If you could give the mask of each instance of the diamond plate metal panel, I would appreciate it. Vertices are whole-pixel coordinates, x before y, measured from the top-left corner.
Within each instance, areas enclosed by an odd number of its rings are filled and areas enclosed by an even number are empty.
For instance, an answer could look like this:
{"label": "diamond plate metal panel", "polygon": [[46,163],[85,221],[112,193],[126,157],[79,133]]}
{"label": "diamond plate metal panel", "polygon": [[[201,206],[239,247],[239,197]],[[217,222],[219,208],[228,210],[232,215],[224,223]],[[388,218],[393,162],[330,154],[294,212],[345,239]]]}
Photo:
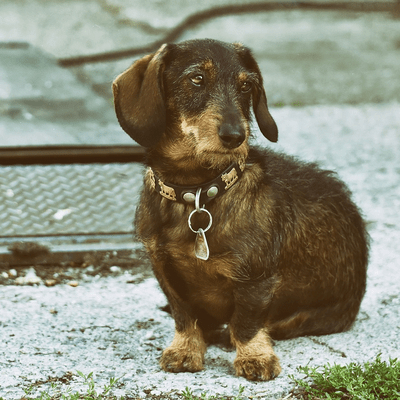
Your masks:
{"label": "diamond plate metal panel", "polygon": [[143,165],[132,163],[125,164],[110,164],[30,166],[0,167],[0,237],[19,236],[115,233],[129,233],[133,231],[132,223],[142,183],[142,177]]}

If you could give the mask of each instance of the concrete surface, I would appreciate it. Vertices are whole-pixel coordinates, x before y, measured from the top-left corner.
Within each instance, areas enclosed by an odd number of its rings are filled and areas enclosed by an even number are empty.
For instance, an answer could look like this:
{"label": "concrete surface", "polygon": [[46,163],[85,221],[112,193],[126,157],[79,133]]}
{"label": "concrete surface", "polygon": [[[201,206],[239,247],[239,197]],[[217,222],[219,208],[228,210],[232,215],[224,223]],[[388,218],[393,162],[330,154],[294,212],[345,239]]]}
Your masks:
{"label": "concrete surface", "polygon": [[[208,349],[204,371],[198,373],[167,374],[157,366],[161,351],[173,338],[173,320],[160,308],[167,303],[154,278],[139,274],[134,268],[107,277],[90,275],[90,265],[84,270],[77,287],[65,284],[46,288],[41,279],[34,279],[39,270],[17,271],[18,277],[28,276],[34,286],[9,285],[0,287],[0,395],[7,399],[20,399],[31,384],[37,392],[49,388],[52,381],[77,390],[82,385],[69,371],[93,372],[98,386],[102,387],[113,376],[123,378],[114,393],[132,398],[174,399],[187,386],[197,394],[204,392],[234,396],[243,384],[245,397],[275,399],[285,397],[292,386],[289,374],[296,374],[297,365],[372,361],[379,352],[383,359],[400,356],[400,278],[399,273],[400,207],[400,20],[387,13],[352,13],[301,11],[277,11],[270,13],[220,18],[184,33],[181,39],[208,36],[230,41],[239,40],[253,48],[264,75],[272,113],[280,129],[280,141],[276,148],[309,160],[318,160],[324,167],[336,170],[349,185],[366,218],[372,241],[367,292],[354,327],[347,333],[317,337],[309,337],[277,342],[275,348],[283,367],[283,373],[272,382],[254,383],[233,376],[232,362],[235,355],[213,346]],[[151,42],[190,11],[203,7],[196,3],[176,2],[177,6],[166,8],[167,3],[111,0],[58,2],[34,0],[4,0],[0,5],[0,41],[28,41],[44,51],[59,57],[130,47]],[[46,106],[43,111],[46,116],[29,117],[31,104],[20,102],[17,111],[3,98],[0,109],[0,139],[3,146],[14,140],[23,146],[26,132],[46,131],[50,118],[54,141],[62,143],[69,118],[52,119]],[[68,85],[81,84],[83,102],[109,102],[111,96],[105,91],[114,76],[133,60],[74,68],[69,72]],[[88,130],[94,138],[99,116],[95,115],[78,127],[78,143]],[[123,140],[114,120],[104,117],[104,124],[109,124],[110,140]],[[0,73],[1,84],[9,81]],[[2,268],[2,273],[15,274]],[[73,111],[71,119],[80,114]]]}
{"label": "concrete surface", "polygon": [[42,51],[26,42],[4,42],[0,47],[0,142],[2,147],[13,146],[91,144],[131,144],[132,142],[121,130],[115,120],[114,113],[111,103],[105,99],[94,94],[90,86],[83,85],[71,71],[59,67],[56,60],[53,56]]}

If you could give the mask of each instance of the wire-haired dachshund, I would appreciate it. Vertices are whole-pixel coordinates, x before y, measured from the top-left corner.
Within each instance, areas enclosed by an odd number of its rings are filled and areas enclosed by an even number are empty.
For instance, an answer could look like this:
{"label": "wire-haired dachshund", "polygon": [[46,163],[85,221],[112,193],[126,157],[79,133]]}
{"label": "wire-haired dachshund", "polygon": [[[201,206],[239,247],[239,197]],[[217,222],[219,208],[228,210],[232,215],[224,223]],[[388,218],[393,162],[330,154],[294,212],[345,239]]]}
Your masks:
{"label": "wire-haired dachshund", "polygon": [[306,335],[322,335],[345,331],[350,328],[355,319],[365,291],[368,254],[368,235],[358,209],[351,200],[349,190],[332,172],[319,169],[315,164],[303,163],[291,157],[249,145],[252,108],[260,131],[270,141],[277,142],[278,130],[269,112],[260,70],[249,49],[237,43],[229,44],[214,40],[192,40],[177,44],[165,44],[156,52],[138,60],[114,80],[113,87],[116,113],[121,126],[135,141],[146,148],[148,167],[135,221],[137,233],[150,255],[155,275],[169,302],[176,328],[172,344],[164,350],[160,362],[163,369],[173,372],[202,370],[208,335],[227,323],[231,342],[236,348],[235,373],[252,380],[269,380],[277,376],[282,369],[272,347],[272,338],[283,339]]}

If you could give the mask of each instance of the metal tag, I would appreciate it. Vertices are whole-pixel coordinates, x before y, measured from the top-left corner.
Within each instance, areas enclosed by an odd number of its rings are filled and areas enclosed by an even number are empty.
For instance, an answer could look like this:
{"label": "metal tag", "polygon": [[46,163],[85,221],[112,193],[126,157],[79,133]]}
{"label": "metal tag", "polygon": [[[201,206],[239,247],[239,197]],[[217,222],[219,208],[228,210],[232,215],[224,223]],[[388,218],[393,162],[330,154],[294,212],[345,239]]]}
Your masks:
{"label": "metal tag", "polygon": [[209,249],[204,230],[202,228],[198,228],[200,229],[196,232],[195,249],[195,256],[199,259],[204,260],[208,260],[209,256]]}

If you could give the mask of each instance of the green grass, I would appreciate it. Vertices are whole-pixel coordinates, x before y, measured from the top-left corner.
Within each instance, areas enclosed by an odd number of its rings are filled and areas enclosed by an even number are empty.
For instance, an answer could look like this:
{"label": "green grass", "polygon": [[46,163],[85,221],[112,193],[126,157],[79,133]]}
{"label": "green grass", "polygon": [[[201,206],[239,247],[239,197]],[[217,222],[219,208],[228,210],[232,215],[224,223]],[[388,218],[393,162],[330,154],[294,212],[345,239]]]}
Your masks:
{"label": "green grass", "polygon": [[[182,392],[183,400],[225,400],[227,399],[219,396],[221,395],[213,395],[209,396],[205,393],[201,394],[201,396],[200,397],[195,395],[194,396],[192,392],[187,386],[185,390],[185,391]],[[245,388],[241,385],[239,387],[239,391],[238,395],[233,398],[229,396],[229,399],[234,400],[240,400],[242,397],[243,392]]]}
{"label": "green grass", "polygon": [[[109,384],[104,386],[100,393],[96,390],[92,372],[86,375],[79,371],[76,372],[83,380],[84,385],[86,385],[86,392],[72,392],[71,387],[67,388],[65,392],[61,392],[58,385],[52,382],[50,392],[46,391],[37,396],[33,397],[31,395],[34,388],[33,386],[25,390],[25,396],[20,400],[119,400],[116,396],[111,395],[111,389],[113,388],[120,378],[110,378]],[[1,396],[0,400],[7,400],[2,397]],[[119,399],[123,400],[123,396]]]}
{"label": "green grass", "polygon": [[[381,399],[400,400],[400,362],[396,359],[389,359],[389,362],[381,361],[380,353],[373,362],[368,362],[362,365],[355,363],[351,363],[347,366],[331,365],[329,363],[322,367],[299,367],[298,370],[306,374],[305,379],[296,379],[292,376],[290,376],[298,387],[293,393],[300,399],[309,400],[330,399],[334,400],[338,399],[343,400],[347,399],[358,400],[376,400]],[[311,384],[307,378],[311,378],[312,382]]]}

